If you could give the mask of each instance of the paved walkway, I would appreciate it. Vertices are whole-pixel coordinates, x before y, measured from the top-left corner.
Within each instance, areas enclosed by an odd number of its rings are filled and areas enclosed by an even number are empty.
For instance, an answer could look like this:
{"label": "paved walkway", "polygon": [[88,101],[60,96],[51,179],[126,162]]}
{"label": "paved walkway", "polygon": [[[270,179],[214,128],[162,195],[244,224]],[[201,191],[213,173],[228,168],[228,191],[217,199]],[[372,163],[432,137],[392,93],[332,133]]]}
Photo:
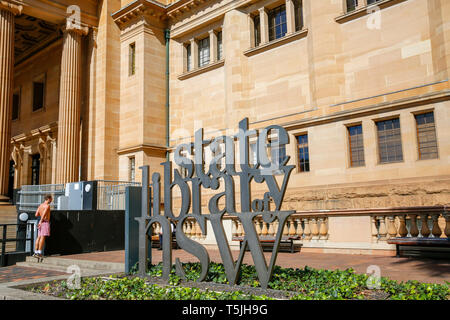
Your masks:
{"label": "paved walkway", "polygon": [[0,268],[0,283],[18,282],[26,280],[40,279],[42,278],[53,277],[61,275],[66,275],[66,273],[50,270],[45,270],[33,268],[24,267],[16,266],[10,266],[6,267]]}
{"label": "paved walkway", "polygon": [[[367,268],[372,265],[376,265],[380,268],[382,276],[398,281],[417,280],[422,282],[439,283],[445,283],[445,281],[450,281],[450,260],[445,260],[408,258],[404,257],[400,258],[381,256],[337,254],[309,253],[292,253],[279,252],[276,264],[283,267],[300,268],[307,266],[319,269],[339,269],[344,270],[348,268],[352,268],[358,273],[367,273]],[[124,251],[114,251],[110,252],[103,252],[64,256],[65,258],[97,261],[114,262],[124,262]],[[196,258],[182,250],[173,250],[173,262],[177,257],[183,262],[198,262]],[[217,262],[221,262],[219,250],[208,250],[211,261]],[[162,251],[153,248],[153,263],[159,263],[162,259]],[[244,258],[244,263],[253,264],[250,252],[247,252]],[[239,251],[233,251],[233,256],[237,259]],[[271,252],[266,252],[266,259],[268,262]]]}

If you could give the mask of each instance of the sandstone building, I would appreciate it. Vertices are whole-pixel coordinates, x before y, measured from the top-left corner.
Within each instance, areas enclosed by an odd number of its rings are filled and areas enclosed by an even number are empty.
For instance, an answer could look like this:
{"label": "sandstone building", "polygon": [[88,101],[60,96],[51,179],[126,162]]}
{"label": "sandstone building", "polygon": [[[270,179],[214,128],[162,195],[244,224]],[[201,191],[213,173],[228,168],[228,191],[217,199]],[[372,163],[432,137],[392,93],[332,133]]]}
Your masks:
{"label": "sandstone building", "polygon": [[[194,130],[203,127],[207,136],[213,137],[228,131],[235,131],[240,120],[248,116],[251,128],[259,129],[274,123],[283,126],[290,133],[289,156],[296,169],[291,178],[283,207],[299,212],[290,222],[286,233],[302,235],[303,248],[308,250],[391,254],[393,247],[385,243],[387,238],[399,235],[447,237],[450,232],[448,209],[450,199],[450,2],[445,0],[160,0],[0,0],[0,194],[7,195],[13,190],[29,184],[56,184],[84,180],[140,180],[140,166],[148,164],[152,171],[163,172],[160,163],[171,157],[177,144],[192,141]],[[254,194],[261,194],[265,191],[255,185]],[[261,225],[261,232],[270,233],[267,226]],[[239,234],[237,223],[232,233]]]}

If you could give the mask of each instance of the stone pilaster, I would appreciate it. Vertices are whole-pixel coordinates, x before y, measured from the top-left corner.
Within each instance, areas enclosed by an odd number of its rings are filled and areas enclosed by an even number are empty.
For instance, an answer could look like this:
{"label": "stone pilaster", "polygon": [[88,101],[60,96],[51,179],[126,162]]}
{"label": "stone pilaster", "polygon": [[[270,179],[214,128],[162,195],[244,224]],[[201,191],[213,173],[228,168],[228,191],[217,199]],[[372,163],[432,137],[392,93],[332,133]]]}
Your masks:
{"label": "stone pilaster", "polygon": [[287,29],[287,33],[290,34],[295,32],[296,31],[295,20],[295,9],[294,2],[291,0],[286,0],[285,4],[286,8],[286,13]]}
{"label": "stone pilaster", "polygon": [[210,48],[210,63],[213,63],[217,61],[217,35],[214,30],[210,30],[209,32]]}
{"label": "stone pilaster", "polygon": [[269,42],[269,32],[268,15],[266,10],[264,7],[259,9],[260,19],[260,24],[261,40],[261,44],[265,44],[265,43]]}
{"label": "stone pilaster", "polygon": [[196,40],[193,37],[190,41],[191,45],[191,70],[194,70],[198,68],[199,66],[198,48],[198,44]]}
{"label": "stone pilaster", "polygon": [[79,177],[80,153],[80,134],[81,92],[81,76],[82,36],[88,34],[88,29],[72,24],[67,24],[64,33],[64,37],[61,66],[58,132],[58,146],[56,183],[65,183],[77,181]]}
{"label": "stone pilaster", "polygon": [[17,5],[15,1],[0,1],[0,195],[8,195],[8,179],[10,152],[11,118],[13,93],[14,59],[14,16],[21,13],[22,7]]}

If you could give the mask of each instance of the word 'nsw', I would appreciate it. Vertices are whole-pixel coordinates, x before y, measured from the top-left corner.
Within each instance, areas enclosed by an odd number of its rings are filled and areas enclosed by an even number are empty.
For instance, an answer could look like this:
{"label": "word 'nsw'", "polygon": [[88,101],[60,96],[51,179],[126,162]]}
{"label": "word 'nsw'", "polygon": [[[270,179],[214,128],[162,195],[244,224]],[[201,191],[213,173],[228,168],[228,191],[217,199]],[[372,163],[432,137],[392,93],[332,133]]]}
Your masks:
{"label": "word 'nsw'", "polygon": [[[182,226],[188,218],[196,220],[205,236],[207,220],[210,221],[229,283],[233,286],[237,282],[242,261],[246,248],[250,249],[262,288],[266,287],[271,277],[284,227],[287,219],[294,211],[280,211],[289,178],[294,166],[287,166],[289,158],[286,154],[286,146],[289,142],[289,137],[284,128],[276,125],[269,126],[261,130],[248,130],[248,119],[243,119],[239,124],[239,132],[231,136],[221,136],[208,140],[204,140],[203,129],[196,130],[194,143],[180,144],[176,149],[174,159],[176,164],[186,172],[183,176],[177,168],[172,171],[172,162],[164,162],[164,216],[160,212],[161,186],[159,173],[152,174],[152,210],[148,209],[149,192],[148,188],[143,188],[143,198],[142,215],[138,219],[140,227],[139,271],[140,275],[145,275],[146,247],[146,238],[153,223],[159,223],[162,229],[163,237],[162,243],[163,251],[163,278],[168,280],[172,264],[171,239],[172,235],[170,221],[176,222],[176,240],[179,246],[199,259],[203,270],[198,280],[203,281],[207,274],[210,259],[207,250],[199,243],[189,238],[184,234]],[[238,260],[234,261],[222,222],[224,214],[236,217],[241,221],[245,235]],[[264,257],[253,220],[257,216],[262,216],[264,223],[271,223],[278,219],[278,227],[269,265]],[[202,214],[201,197],[202,188],[221,191],[210,198],[208,202],[208,214]],[[251,199],[251,182],[266,185],[267,189],[262,199]],[[172,202],[174,186],[179,188],[181,195],[181,204],[175,215]],[[208,146],[213,156],[208,168],[205,168],[204,155]],[[176,259],[176,271],[181,278],[185,278],[185,272],[180,261]],[[143,186],[148,185],[148,166],[143,166]],[[235,145],[237,141],[239,150],[239,169],[235,163]],[[236,209],[236,197],[240,198],[240,213]],[[235,178],[238,178],[239,194],[235,192]],[[250,162],[249,153],[251,139],[253,154]],[[278,183],[274,175],[282,176]],[[221,210],[218,202],[224,203]],[[271,203],[275,205],[271,212]]]}

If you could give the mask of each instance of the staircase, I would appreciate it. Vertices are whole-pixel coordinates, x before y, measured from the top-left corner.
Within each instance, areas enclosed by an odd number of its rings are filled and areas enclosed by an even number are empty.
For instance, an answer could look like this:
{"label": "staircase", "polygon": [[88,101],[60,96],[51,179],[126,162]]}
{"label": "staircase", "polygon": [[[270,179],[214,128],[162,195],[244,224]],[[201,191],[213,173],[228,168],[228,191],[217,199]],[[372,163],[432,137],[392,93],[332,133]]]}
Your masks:
{"label": "staircase", "polygon": [[36,258],[28,256],[25,262],[19,262],[15,265],[19,266],[64,272],[70,273],[74,273],[74,266],[79,268],[82,276],[90,274],[98,274],[119,273],[124,272],[124,263],[118,263],[98,261],[71,259],[59,257],[44,257],[43,262],[38,262]]}

